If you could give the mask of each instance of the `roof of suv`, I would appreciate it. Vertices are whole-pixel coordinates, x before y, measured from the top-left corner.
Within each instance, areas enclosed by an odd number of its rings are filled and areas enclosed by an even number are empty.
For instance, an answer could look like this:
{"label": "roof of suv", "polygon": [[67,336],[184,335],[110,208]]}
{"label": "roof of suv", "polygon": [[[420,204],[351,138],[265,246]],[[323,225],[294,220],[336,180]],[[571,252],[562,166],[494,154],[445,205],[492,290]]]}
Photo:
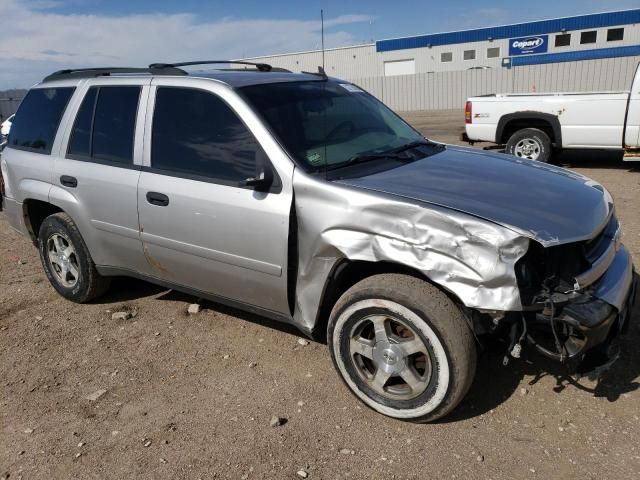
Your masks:
{"label": "roof of suv", "polygon": [[304,73],[272,72],[238,71],[215,71],[217,72],[195,73],[191,73],[188,77],[197,78],[208,78],[222,82],[232,87],[242,87],[252,85],[289,82],[312,81],[321,81],[325,78],[316,74]]}
{"label": "roof of suv", "polygon": [[[164,77],[193,78],[206,78],[218,81],[233,87],[242,87],[252,85],[275,83],[326,80],[326,75],[320,66],[318,74],[308,73],[293,73],[281,68],[275,68],[268,64],[239,61],[226,61],[214,60],[208,61],[185,62],[173,64],[157,63],[152,64],[147,67],[115,67],[111,68],[100,67],[60,70],[49,75],[40,84],[49,84],[55,81],[64,81],[94,78],[146,78],[160,76]],[[227,70],[218,69],[206,71],[202,70],[190,73],[180,67],[200,65],[225,64],[240,64],[245,65],[245,69]],[[251,70],[246,69],[248,65],[256,68]]]}

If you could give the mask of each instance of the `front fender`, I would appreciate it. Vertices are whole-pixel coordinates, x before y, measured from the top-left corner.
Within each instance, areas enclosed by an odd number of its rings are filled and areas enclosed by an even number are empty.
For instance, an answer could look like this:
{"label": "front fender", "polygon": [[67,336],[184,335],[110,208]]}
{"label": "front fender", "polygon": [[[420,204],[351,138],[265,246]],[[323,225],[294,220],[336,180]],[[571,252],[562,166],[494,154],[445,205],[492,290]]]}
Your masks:
{"label": "front fender", "polygon": [[321,181],[299,174],[294,183],[298,224],[299,269],[297,279],[295,321],[303,328],[313,330],[327,280],[336,264],[341,260],[396,263],[421,272],[434,283],[453,294],[467,307],[502,311],[523,309],[515,274],[515,264],[527,251],[529,239],[505,227],[456,211]]}

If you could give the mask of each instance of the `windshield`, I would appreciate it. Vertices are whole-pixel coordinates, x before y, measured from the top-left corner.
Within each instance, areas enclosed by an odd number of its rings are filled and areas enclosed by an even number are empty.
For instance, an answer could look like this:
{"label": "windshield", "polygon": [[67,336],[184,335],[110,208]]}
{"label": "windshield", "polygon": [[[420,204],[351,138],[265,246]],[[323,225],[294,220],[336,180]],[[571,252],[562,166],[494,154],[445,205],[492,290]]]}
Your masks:
{"label": "windshield", "polygon": [[370,155],[372,159],[378,154],[394,150],[410,143],[424,142],[424,138],[382,103],[356,86],[348,83],[340,83],[328,80],[254,85],[240,89],[244,96],[262,116],[287,150],[306,170],[319,170],[325,167],[336,168],[342,164],[346,165],[355,159]]}

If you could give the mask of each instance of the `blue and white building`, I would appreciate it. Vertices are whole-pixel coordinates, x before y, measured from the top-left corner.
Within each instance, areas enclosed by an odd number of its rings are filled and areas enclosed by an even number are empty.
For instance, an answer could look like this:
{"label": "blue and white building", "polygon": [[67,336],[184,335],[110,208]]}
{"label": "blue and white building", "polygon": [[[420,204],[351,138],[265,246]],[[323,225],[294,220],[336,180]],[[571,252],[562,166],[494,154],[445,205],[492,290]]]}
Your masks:
{"label": "blue and white building", "polygon": [[[584,15],[476,29],[379,40],[374,43],[325,50],[325,69],[328,74],[349,79],[372,77],[383,77],[487,68],[497,69],[514,68],[520,66],[640,56],[640,9]],[[314,70],[323,62],[320,50],[258,57],[246,60],[262,61],[295,71]]]}

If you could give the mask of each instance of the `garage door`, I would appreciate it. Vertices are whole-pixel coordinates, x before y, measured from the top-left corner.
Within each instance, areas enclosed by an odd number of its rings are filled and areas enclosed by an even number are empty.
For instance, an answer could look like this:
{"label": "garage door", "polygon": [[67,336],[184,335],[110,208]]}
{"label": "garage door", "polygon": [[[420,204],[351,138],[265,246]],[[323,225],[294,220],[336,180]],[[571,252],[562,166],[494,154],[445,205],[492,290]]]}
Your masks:
{"label": "garage door", "polygon": [[385,76],[408,75],[415,74],[415,61],[416,60],[412,59],[405,60],[389,61],[384,62],[384,72]]}

